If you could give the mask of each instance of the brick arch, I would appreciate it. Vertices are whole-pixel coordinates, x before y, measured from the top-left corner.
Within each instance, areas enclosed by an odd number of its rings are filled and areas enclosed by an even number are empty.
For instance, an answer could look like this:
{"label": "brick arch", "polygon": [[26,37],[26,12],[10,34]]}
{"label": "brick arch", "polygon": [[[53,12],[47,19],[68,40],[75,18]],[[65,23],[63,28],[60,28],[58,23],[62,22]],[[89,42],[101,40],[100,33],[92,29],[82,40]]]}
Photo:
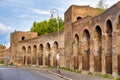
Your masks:
{"label": "brick arch", "polygon": [[85,70],[89,70],[90,68],[90,34],[88,29],[85,29],[82,34],[82,40],[81,45],[82,59],[82,69]]}
{"label": "brick arch", "polygon": [[45,47],[47,51],[50,51],[51,47],[49,42],[45,44],[47,45]]}
{"label": "brick arch", "polygon": [[22,53],[21,60],[22,58],[21,62],[22,60],[21,64],[24,65],[25,65],[26,59],[26,47],[24,46],[22,46]]}
{"label": "brick arch", "polygon": [[51,54],[50,55],[51,46],[49,42],[47,42],[45,46],[46,53],[45,54],[45,65],[50,66],[51,62],[50,64],[50,60]]}
{"label": "brick arch", "polygon": [[30,65],[31,63],[31,52],[32,54],[31,50],[31,46],[28,46],[27,49],[27,56],[26,54],[27,60],[27,64]]}
{"label": "brick arch", "polygon": [[77,34],[75,34],[74,37],[75,42],[79,43],[79,35]]}
{"label": "brick arch", "polygon": [[38,63],[39,65],[43,65],[43,51],[44,47],[43,44],[40,44],[39,47],[39,52],[38,59]]}
{"label": "brick arch", "polygon": [[106,32],[108,27],[106,26],[108,26],[107,23],[110,23],[111,25],[110,29],[111,27],[112,29],[112,33],[115,29],[115,27],[113,27],[113,22],[114,22],[111,16],[107,17],[109,18],[106,18],[103,24],[104,24],[104,28],[101,30],[105,33],[108,33]]}
{"label": "brick arch", "polygon": [[44,48],[43,44],[40,44],[39,47],[39,51],[40,49],[43,53],[43,48]]}
{"label": "brick arch", "polygon": [[112,23],[110,19],[109,18],[106,22],[106,27],[105,31],[106,33],[106,37],[107,49],[106,48],[107,52],[105,55],[106,69],[106,73],[111,74],[112,74],[112,34],[113,30]]}
{"label": "brick arch", "polygon": [[27,49],[29,51],[31,51],[31,46],[28,46]]}
{"label": "brick arch", "polygon": [[116,30],[120,32],[120,13],[117,17],[117,21],[116,24],[117,22],[116,29]]}
{"label": "brick arch", "polygon": [[101,61],[102,47],[102,31],[99,25],[97,25],[94,29],[94,34],[93,32],[94,38],[93,36],[94,44],[94,49],[93,47],[94,51],[94,71],[99,72],[101,72],[102,64],[101,66]]}
{"label": "brick arch", "polygon": [[22,46],[22,51],[26,51],[26,47],[24,46]]}
{"label": "brick arch", "polygon": [[79,69],[79,38],[78,34],[75,34],[74,36],[73,49],[73,53],[72,58],[73,56],[72,60],[73,64],[72,62],[74,70]]}
{"label": "brick arch", "polygon": [[53,53],[53,57],[52,55],[53,59],[53,66],[57,66],[56,54],[59,52],[58,47],[59,49],[59,45],[57,41],[54,41],[53,46],[53,51],[54,49]]}
{"label": "brick arch", "polygon": [[37,45],[35,45],[33,46],[32,59],[32,64],[35,65],[36,65],[37,61],[36,63],[37,57]]}
{"label": "brick arch", "polygon": [[55,41],[53,45],[53,48],[58,49],[59,46],[57,41]]}

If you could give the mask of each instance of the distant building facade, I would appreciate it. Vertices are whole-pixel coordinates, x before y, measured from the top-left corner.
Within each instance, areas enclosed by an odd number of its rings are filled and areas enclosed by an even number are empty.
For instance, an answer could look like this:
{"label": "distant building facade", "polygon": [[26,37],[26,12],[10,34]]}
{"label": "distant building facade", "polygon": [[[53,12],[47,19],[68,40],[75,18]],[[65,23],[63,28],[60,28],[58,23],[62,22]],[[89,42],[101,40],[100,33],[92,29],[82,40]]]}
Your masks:
{"label": "distant building facade", "polygon": [[0,46],[0,61],[5,61],[5,57],[6,51],[7,50],[5,46],[1,45]]}
{"label": "distant building facade", "polygon": [[51,66],[55,66],[57,65],[56,60],[56,53],[60,53],[60,66],[62,67],[69,68],[75,70],[79,70],[83,72],[86,71],[94,73],[95,72],[100,72],[103,74],[113,74],[111,75],[116,76],[120,75],[120,2],[118,2],[118,3],[114,5],[101,14],[98,15],[98,11],[94,8],[87,6],[80,6],[72,5],[65,13],[65,21],[64,23],[65,29],[59,33],[59,38],[58,36],[58,32],[49,34],[47,35],[37,36],[37,33],[33,32],[19,32],[19,31],[11,33],[11,37],[10,48],[9,53],[10,51],[10,62],[11,62],[17,65],[34,65]]}

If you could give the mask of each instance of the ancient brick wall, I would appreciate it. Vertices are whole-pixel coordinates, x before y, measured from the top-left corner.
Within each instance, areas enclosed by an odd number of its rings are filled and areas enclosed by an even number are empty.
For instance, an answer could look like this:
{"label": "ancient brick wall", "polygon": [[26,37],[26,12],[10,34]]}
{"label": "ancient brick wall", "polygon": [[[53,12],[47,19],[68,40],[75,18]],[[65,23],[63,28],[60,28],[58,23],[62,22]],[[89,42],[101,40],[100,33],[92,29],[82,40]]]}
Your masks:
{"label": "ancient brick wall", "polygon": [[5,59],[6,47],[2,45],[0,45],[0,61],[5,61]]}
{"label": "ancient brick wall", "polygon": [[25,32],[15,32],[11,34],[11,43],[10,50],[11,48],[12,57],[15,56],[14,60],[15,62],[14,63],[18,65],[32,65],[51,66],[55,66],[57,65],[56,58],[56,54],[60,52],[60,66],[63,67],[69,68],[75,70],[79,70],[83,72],[85,71],[94,73],[95,72],[100,72],[103,74],[111,74],[115,77],[119,75],[120,75],[120,67],[119,69],[120,63],[120,41],[120,2],[118,2],[118,3],[114,5],[101,14],[97,15],[98,14],[97,10],[91,7],[87,6],[80,6],[72,5],[65,13],[65,24],[64,22],[65,29],[59,33],[59,38],[58,36],[58,32],[40,36],[38,38],[36,33],[31,33],[31,36],[29,32],[23,33]]}
{"label": "ancient brick wall", "polygon": [[[66,58],[68,57],[70,58],[65,61],[69,63],[65,66],[68,67],[72,69],[78,69],[83,71],[98,72],[102,72],[103,74],[108,73],[106,74],[111,74],[114,76],[118,75],[119,71],[120,73],[119,64],[119,37],[120,11],[120,2],[118,2],[118,3],[114,5],[101,14],[100,15],[88,17],[85,16],[78,20],[76,20],[77,16],[79,16],[86,13],[88,11],[89,14],[89,10],[85,9],[86,11],[86,12],[82,11],[81,11],[82,13],[81,15],[80,13],[80,9],[76,7],[75,7],[72,12],[72,6],[71,9],[68,9],[65,14],[65,36],[65,54],[69,54],[65,56]],[[75,57],[79,59],[77,60],[73,59],[75,58]],[[76,64],[78,66],[79,64],[79,67],[76,68]],[[76,57],[77,55],[79,57]],[[118,66],[118,71],[117,69]],[[78,9],[75,9],[76,8]]]}
{"label": "ancient brick wall", "polygon": [[17,42],[18,44],[20,40],[21,41],[32,38],[37,37],[37,33],[35,32],[26,32],[16,31],[12,33],[11,32],[10,39],[10,47],[11,51],[10,49],[11,53],[11,60],[9,61],[14,62],[15,58],[16,55],[15,55],[17,51],[17,46],[16,48],[17,44]]}

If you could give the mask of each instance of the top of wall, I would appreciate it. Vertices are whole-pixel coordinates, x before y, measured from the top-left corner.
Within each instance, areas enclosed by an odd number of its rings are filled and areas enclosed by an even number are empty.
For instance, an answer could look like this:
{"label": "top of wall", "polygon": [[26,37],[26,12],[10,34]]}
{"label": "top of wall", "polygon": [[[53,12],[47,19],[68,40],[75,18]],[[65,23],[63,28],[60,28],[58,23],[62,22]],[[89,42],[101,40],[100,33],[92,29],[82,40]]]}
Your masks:
{"label": "top of wall", "polygon": [[2,51],[6,50],[6,47],[2,45],[0,45],[0,51]]}
{"label": "top of wall", "polygon": [[20,31],[15,31],[10,34],[14,34],[14,33],[16,34],[19,33],[17,34],[22,33],[28,33],[37,34],[37,32],[33,32],[27,31],[26,32]]}
{"label": "top of wall", "polygon": [[[46,39],[44,38],[49,39],[52,37],[52,38],[56,38],[57,40],[58,36],[58,32],[54,32],[52,33],[48,33],[50,34],[43,35],[36,37],[24,40],[24,41],[18,41],[22,43],[23,42],[23,43],[26,42],[38,39]],[[63,31],[59,31],[59,36],[63,36],[64,34],[64,29]]]}
{"label": "top of wall", "polygon": [[88,16],[92,16],[93,17],[99,14],[100,13],[98,9],[88,6],[83,6],[75,5],[71,5],[67,10],[65,13],[65,17],[64,15],[65,19],[65,23],[72,22],[73,22],[77,21],[80,16],[81,19]]}

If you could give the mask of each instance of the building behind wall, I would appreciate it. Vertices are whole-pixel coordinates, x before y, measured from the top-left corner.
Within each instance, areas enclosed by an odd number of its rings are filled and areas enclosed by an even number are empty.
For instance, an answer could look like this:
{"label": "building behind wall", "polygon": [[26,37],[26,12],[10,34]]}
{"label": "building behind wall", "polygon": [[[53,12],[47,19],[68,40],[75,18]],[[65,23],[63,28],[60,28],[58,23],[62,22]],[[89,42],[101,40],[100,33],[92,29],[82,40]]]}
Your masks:
{"label": "building behind wall", "polygon": [[0,61],[3,61],[4,63],[5,60],[6,48],[5,46],[1,45],[0,46]]}
{"label": "building behind wall", "polygon": [[11,33],[11,40],[10,51],[12,55],[11,60],[14,64],[18,65],[31,65],[52,66],[56,66],[56,61],[55,56],[58,51],[60,54],[60,66],[62,67],[69,68],[75,70],[79,70],[83,72],[90,72],[94,73],[95,72],[99,72],[103,74],[110,74],[114,76],[116,76],[120,75],[120,58],[119,54],[120,48],[120,44],[119,42],[120,38],[119,33],[120,35],[120,2],[119,2],[108,9],[104,12],[100,14],[99,13],[98,9],[93,8],[89,6],[81,6],[73,5],[66,11],[64,16],[65,20],[64,24],[65,28],[63,32],[62,30],[58,39],[58,32],[40,36],[37,36],[37,33],[29,32],[17,32]]}

